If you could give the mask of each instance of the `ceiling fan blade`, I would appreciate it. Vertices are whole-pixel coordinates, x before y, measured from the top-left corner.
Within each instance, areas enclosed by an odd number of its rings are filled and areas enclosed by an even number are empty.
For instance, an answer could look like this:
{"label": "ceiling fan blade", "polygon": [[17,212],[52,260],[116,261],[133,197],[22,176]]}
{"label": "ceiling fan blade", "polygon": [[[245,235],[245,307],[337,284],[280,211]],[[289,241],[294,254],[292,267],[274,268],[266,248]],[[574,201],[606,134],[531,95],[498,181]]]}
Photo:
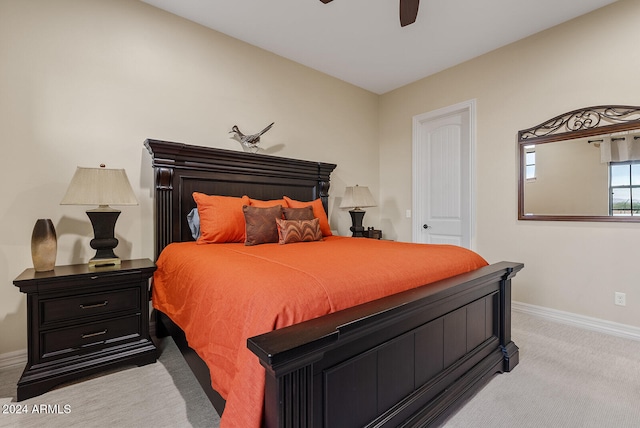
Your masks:
{"label": "ceiling fan blade", "polygon": [[403,27],[414,23],[417,17],[419,5],[419,0],[400,0],[400,19],[401,27]]}

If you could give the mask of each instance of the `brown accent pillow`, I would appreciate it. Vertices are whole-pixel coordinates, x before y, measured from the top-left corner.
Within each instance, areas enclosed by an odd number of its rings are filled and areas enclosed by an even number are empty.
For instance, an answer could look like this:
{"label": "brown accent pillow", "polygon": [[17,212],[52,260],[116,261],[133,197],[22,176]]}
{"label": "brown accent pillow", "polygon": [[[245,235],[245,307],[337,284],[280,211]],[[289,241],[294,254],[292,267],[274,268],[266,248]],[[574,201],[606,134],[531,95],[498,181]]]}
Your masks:
{"label": "brown accent pillow", "polygon": [[302,208],[283,208],[283,215],[285,220],[314,220],[313,208],[310,206]]}
{"label": "brown accent pillow", "polygon": [[282,219],[282,206],[278,205],[273,207],[263,208],[244,205],[243,209],[245,220],[245,246],[256,245],[267,243],[275,243],[279,241],[278,228],[277,230],[276,219]]}
{"label": "brown accent pillow", "polygon": [[315,218],[311,220],[288,220],[276,219],[277,227],[279,238],[278,244],[286,244],[300,242],[321,241],[323,238],[319,225],[319,219]]}

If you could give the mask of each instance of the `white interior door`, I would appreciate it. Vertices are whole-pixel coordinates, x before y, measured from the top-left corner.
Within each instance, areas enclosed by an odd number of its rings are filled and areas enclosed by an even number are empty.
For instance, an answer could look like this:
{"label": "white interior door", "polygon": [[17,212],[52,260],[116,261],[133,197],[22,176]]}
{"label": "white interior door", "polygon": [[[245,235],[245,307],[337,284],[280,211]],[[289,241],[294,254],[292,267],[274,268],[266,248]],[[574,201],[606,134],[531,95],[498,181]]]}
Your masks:
{"label": "white interior door", "polygon": [[475,112],[475,102],[472,101],[414,117],[413,156],[413,241],[422,243],[449,244],[471,248],[474,216],[473,181],[473,116]]}

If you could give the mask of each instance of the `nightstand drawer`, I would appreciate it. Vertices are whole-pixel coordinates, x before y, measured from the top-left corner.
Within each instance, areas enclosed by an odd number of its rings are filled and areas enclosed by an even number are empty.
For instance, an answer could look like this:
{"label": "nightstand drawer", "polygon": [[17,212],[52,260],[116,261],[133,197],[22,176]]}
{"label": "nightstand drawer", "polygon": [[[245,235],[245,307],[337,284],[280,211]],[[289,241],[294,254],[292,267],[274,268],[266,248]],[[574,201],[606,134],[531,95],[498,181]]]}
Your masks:
{"label": "nightstand drawer", "polygon": [[71,353],[88,348],[101,347],[98,345],[113,345],[120,341],[140,339],[141,317],[137,314],[99,322],[87,323],[77,326],[61,329],[53,330],[41,333],[41,354],[42,358],[46,358],[63,354]]}
{"label": "nightstand drawer", "polygon": [[110,314],[121,311],[134,311],[140,309],[140,286],[136,287],[101,293],[83,294],[75,296],[49,299],[45,299],[40,302],[41,312],[41,324],[45,325],[53,322],[76,319],[109,313]]}

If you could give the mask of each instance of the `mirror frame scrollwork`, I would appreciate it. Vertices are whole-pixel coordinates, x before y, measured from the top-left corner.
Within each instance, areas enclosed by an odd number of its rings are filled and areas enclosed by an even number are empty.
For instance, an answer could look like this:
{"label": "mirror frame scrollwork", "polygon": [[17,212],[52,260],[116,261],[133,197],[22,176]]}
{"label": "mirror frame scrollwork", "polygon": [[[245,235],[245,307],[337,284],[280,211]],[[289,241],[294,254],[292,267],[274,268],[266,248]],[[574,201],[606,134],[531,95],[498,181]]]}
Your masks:
{"label": "mirror frame scrollwork", "polygon": [[518,196],[518,220],[525,220],[621,222],[640,222],[640,216],[602,216],[525,214],[524,206],[525,166],[525,146],[569,140],[640,129],[640,106],[612,105],[603,105],[583,108],[571,111],[557,116],[531,128],[518,131],[519,159]]}

